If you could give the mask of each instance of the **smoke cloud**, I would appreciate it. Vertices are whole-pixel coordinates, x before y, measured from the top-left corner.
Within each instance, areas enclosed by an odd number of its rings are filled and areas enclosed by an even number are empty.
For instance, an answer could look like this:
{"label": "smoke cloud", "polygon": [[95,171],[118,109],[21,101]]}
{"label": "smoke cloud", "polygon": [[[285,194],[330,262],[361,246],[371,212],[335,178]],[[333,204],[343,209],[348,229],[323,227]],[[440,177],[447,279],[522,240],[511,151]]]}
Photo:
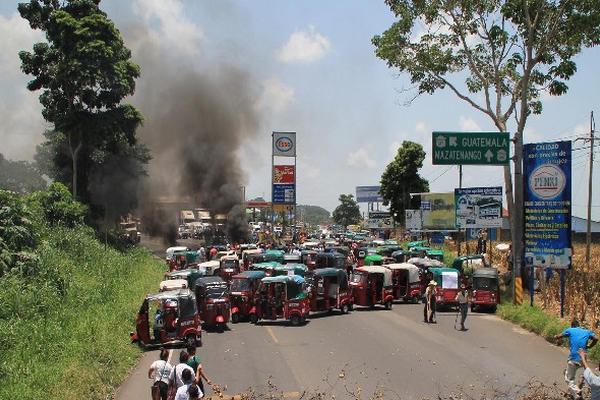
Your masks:
{"label": "smoke cloud", "polygon": [[[257,97],[257,86],[254,79],[239,65],[221,62],[211,63],[194,53],[194,59],[200,60],[195,64],[174,56],[163,43],[152,40],[152,35],[145,30],[136,32],[134,60],[141,65],[142,73],[134,101],[144,115],[145,121],[139,132],[141,141],[149,147],[153,157],[148,168],[149,174],[146,191],[142,198],[142,208],[148,210],[145,214],[152,214],[151,205],[160,198],[190,198],[193,203],[210,210],[213,215],[224,214],[228,216],[228,233],[231,240],[240,241],[246,236],[245,210],[242,206],[242,188],[244,177],[238,154],[242,146],[257,135],[259,128],[259,116],[255,106]],[[173,221],[163,221],[168,232]]]}

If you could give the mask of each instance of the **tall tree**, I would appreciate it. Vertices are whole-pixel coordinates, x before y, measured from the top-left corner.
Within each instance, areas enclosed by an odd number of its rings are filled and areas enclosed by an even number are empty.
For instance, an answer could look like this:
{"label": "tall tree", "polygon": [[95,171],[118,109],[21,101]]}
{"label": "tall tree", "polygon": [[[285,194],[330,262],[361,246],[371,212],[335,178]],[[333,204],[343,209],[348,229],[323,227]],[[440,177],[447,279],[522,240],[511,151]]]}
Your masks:
{"label": "tall tree", "polygon": [[356,224],[360,223],[361,219],[361,215],[359,207],[352,194],[340,194],[339,199],[340,203],[333,212],[333,220],[338,224],[346,228],[349,225]]}
{"label": "tall tree", "polygon": [[418,95],[447,88],[459,98],[489,118],[499,131],[507,131],[510,118],[515,120],[514,152],[515,156],[515,189],[514,198],[510,166],[505,166],[504,175],[507,201],[511,218],[513,247],[515,259],[515,271],[519,271],[522,257],[522,236],[517,230],[523,226],[522,214],[514,207],[522,202],[523,194],[521,157],[524,131],[529,115],[542,113],[541,94],[558,95],[565,94],[569,87],[565,83],[578,70],[573,59],[584,48],[600,44],[600,1],[593,0],[384,0],[398,19],[384,34],[373,37],[377,57],[386,61],[389,67],[394,67],[409,75]]}
{"label": "tall tree", "polygon": [[91,199],[89,184],[94,173],[105,175],[108,161],[125,157],[135,161],[137,172],[149,159],[149,154],[143,145],[137,143],[136,130],[142,121],[142,115],[132,106],[121,101],[134,93],[136,79],[140,74],[139,66],[131,61],[131,53],[125,46],[119,32],[105,13],[98,8],[99,0],[32,0],[17,6],[21,16],[28,21],[32,29],[45,31],[47,42],[35,44],[32,52],[20,51],[23,72],[34,76],[27,86],[30,91],[42,90],[40,101],[43,107],[42,115],[54,128],[45,133],[47,140],[40,150],[42,159],[51,159],[54,165],[55,178],[70,185],[73,195],[87,201]]}
{"label": "tall tree", "polygon": [[0,189],[5,189],[23,194],[32,192],[38,190],[43,190],[46,186],[46,182],[42,176],[38,171],[33,164],[25,161],[13,161],[6,159],[0,152]]}
{"label": "tall tree", "polygon": [[389,205],[392,215],[396,215],[395,219],[403,226],[405,222],[405,210],[410,206],[410,193],[419,193],[429,191],[429,185],[428,181],[420,176],[418,172],[422,166],[426,155],[421,144],[410,141],[403,141],[393,161],[388,164],[381,178],[381,186],[380,193],[384,200],[384,205]]}

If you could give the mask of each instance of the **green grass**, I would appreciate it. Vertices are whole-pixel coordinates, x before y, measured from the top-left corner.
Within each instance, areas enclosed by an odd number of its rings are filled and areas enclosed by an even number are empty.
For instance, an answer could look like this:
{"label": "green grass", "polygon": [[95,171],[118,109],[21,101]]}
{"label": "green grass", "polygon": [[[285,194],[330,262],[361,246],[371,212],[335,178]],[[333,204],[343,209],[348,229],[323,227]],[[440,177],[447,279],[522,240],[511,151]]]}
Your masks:
{"label": "green grass", "polygon": [[[563,320],[548,313],[536,305],[532,307],[528,304],[514,305],[508,301],[499,305],[497,313],[501,318],[512,322],[529,331],[539,335],[551,343],[555,343],[552,337],[562,332],[569,324]],[[591,359],[600,363],[600,345],[591,349],[589,353]],[[568,341],[564,340],[562,345],[566,345]]]}
{"label": "green grass", "polygon": [[43,235],[45,239],[38,251],[41,271],[51,271],[52,278],[60,277],[58,286],[48,284],[43,275],[26,282],[16,274],[4,276],[0,281],[0,371],[0,399],[32,399],[37,398],[65,400],[86,399],[106,399],[120,383],[138,359],[140,350],[129,342],[129,332],[134,329],[135,317],[144,294],[156,290],[165,267],[145,250],[135,249],[123,253],[110,248],[106,249],[95,239],[90,228],[65,229],[54,228]]}

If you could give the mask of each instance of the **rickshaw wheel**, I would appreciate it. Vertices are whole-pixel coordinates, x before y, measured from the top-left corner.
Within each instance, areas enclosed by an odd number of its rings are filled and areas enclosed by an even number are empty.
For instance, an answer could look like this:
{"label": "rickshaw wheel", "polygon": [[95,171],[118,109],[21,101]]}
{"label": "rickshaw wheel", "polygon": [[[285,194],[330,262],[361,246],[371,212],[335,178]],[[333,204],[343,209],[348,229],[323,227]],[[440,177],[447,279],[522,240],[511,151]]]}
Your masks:
{"label": "rickshaw wheel", "polygon": [[301,318],[297,315],[292,315],[290,319],[291,325],[294,326],[299,326],[301,322]]}
{"label": "rickshaw wheel", "polygon": [[251,314],[250,317],[250,322],[253,324],[257,324],[258,322],[258,316],[255,314]]}
{"label": "rickshaw wheel", "polygon": [[342,304],[341,309],[342,314],[346,314],[350,311],[349,310],[348,304]]}
{"label": "rickshaw wheel", "polygon": [[186,347],[195,347],[197,346],[197,342],[195,336],[191,334],[190,334],[186,336]]}
{"label": "rickshaw wheel", "polygon": [[490,311],[492,312],[490,313],[496,313],[497,310],[497,306],[495,304],[494,306],[492,306]]}
{"label": "rickshaw wheel", "polygon": [[470,306],[471,310],[471,312],[475,312],[475,305],[473,304],[471,304],[471,308]]}
{"label": "rickshaw wheel", "polygon": [[392,308],[392,303],[391,301],[387,301],[386,303],[385,301],[385,309],[387,310],[391,310]]}
{"label": "rickshaw wheel", "polygon": [[240,318],[238,313],[234,313],[236,314],[232,314],[231,319],[232,323],[236,324],[237,323],[239,322]]}
{"label": "rickshaw wheel", "polygon": [[353,311],[354,308],[353,303],[350,303],[348,307],[349,312],[350,311]]}

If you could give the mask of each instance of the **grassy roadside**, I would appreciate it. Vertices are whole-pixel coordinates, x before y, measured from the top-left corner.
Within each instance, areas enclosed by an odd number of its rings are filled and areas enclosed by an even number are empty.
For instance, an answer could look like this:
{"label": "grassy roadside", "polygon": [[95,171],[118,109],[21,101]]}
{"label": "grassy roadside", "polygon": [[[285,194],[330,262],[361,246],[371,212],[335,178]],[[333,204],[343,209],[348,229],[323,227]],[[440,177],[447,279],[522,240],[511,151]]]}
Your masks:
{"label": "grassy roadside", "polygon": [[163,265],[143,249],[134,249],[124,253],[105,247],[97,241],[89,228],[82,227],[77,229],[55,228],[45,234],[38,254],[42,270],[55,269],[65,280],[58,290],[45,284],[42,278],[28,283],[16,282],[17,277],[6,276],[0,280],[0,305],[11,312],[8,318],[0,318],[0,399],[33,398],[65,400],[86,399],[105,399],[123,379],[139,357],[140,349],[130,344],[128,334],[134,327],[135,316],[144,294],[156,290],[164,270]]}
{"label": "grassy roadside", "polygon": [[[569,326],[568,322],[550,314],[534,304],[533,308],[528,304],[524,303],[520,305],[515,305],[507,301],[499,305],[497,315],[504,319],[514,323],[525,329],[542,337],[551,343],[555,343],[552,339],[553,336],[562,332],[565,328]],[[596,362],[600,362],[600,345],[591,349],[589,353],[591,359]],[[567,345],[566,339],[563,344]]]}

